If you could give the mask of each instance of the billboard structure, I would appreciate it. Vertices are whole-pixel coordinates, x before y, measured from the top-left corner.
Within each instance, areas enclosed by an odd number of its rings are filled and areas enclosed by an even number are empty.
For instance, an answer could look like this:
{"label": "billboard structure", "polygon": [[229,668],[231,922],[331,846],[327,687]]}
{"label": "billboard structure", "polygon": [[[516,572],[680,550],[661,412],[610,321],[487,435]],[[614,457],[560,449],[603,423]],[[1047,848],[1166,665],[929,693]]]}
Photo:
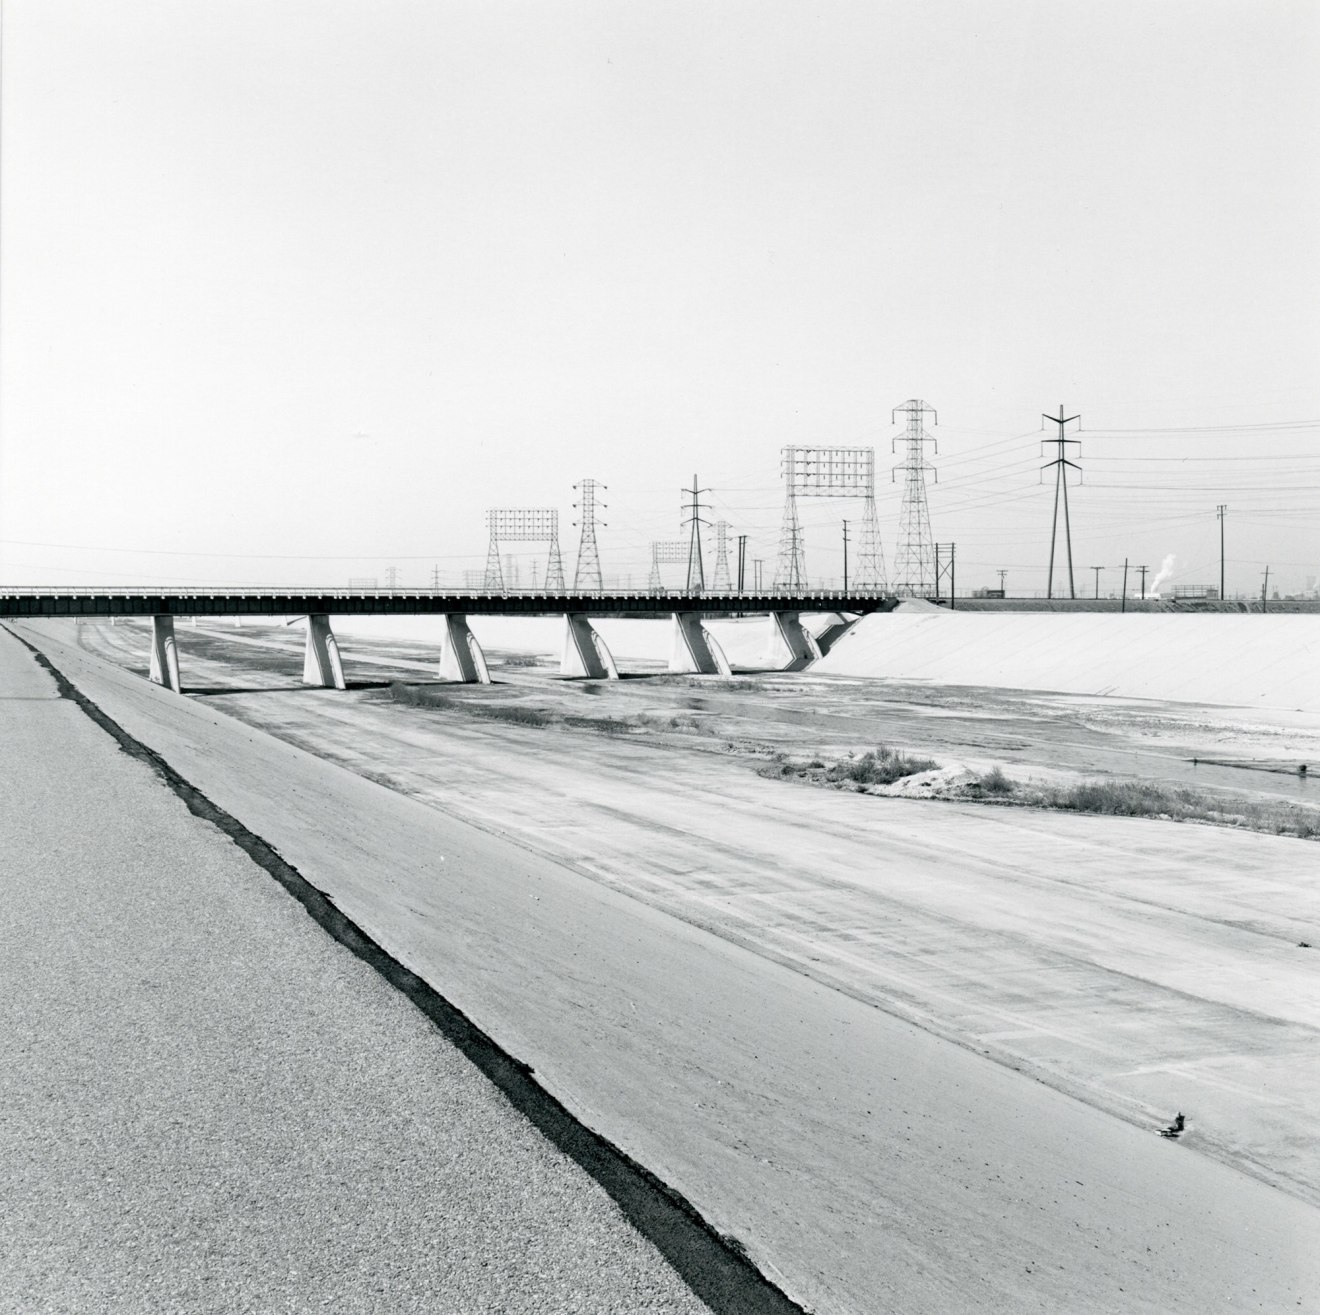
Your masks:
{"label": "billboard structure", "polygon": [[654,592],[664,587],[660,568],[662,564],[675,563],[685,563],[689,561],[690,546],[688,541],[651,541],[651,566],[647,589]]}
{"label": "billboard structure", "polygon": [[863,511],[859,558],[855,581],[857,591],[881,591],[887,586],[875,498],[875,461],[873,448],[849,447],[792,447],[782,449],[781,469],[785,484],[786,499],[774,588],[782,592],[800,592],[806,589],[805,544],[796,500],[803,497],[863,500]]}
{"label": "billboard structure", "polygon": [[484,590],[501,593],[506,589],[498,545],[509,542],[543,542],[549,545],[544,589],[548,592],[565,591],[565,581],[558,539],[558,512],[554,509],[490,509],[487,514],[489,533],[489,547],[484,579]]}

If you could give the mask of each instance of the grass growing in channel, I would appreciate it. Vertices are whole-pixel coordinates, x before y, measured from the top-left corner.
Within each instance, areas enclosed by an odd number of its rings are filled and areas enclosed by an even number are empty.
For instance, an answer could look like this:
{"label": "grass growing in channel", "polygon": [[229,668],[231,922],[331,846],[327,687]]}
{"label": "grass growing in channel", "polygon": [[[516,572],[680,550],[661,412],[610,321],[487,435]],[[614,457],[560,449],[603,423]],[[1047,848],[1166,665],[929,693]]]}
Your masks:
{"label": "grass growing in channel", "polygon": [[871,785],[889,785],[909,776],[938,768],[939,764],[931,759],[918,757],[882,745],[873,750],[829,764],[817,758],[804,765],[791,764],[781,755],[776,755],[773,765],[760,771],[762,775],[780,777],[796,777],[818,784],[840,787],[852,786],[860,791]]}
{"label": "grass growing in channel", "polygon": [[1128,780],[1095,780],[1066,785],[1012,782],[998,767],[967,786],[968,797],[993,796],[1025,806],[1101,815],[1160,818],[1178,821],[1198,821],[1308,839],[1320,838],[1320,810],[1280,800],[1262,800],[1214,794],[1159,783]]}
{"label": "grass growing in channel", "polygon": [[[1102,815],[1202,822],[1306,839],[1320,839],[1320,809],[1282,800],[1260,800],[1137,780],[1093,780],[1064,784],[1013,780],[998,765],[978,776],[941,785],[930,797],[937,800],[972,802]],[[939,767],[936,762],[883,747],[826,765],[819,757],[804,764],[791,762],[781,753],[759,771],[762,776],[806,781],[813,784],[868,792],[868,787],[889,785],[908,776]]]}
{"label": "grass growing in channel", "polygon": [[1190,788],[1133,780],[1093,780],[1067,784],[1013,781],[998,766],[957,788],[950,797],[1013,804],[1028,807],[1111,816],[1144,817],[1178,821],[1195,821],[1308,839],[1320,839],[1320,809],[1280,800],[1260,800],[1198,791]]}
{"label": "grass growing in channel", "polygon": [[930,759],[911,756],[879,745],[875,750],[867,752],[860,757],[839,763],[825,770],[825,779],[829,781],[844,780],[860,784],[888,785],[908,776],[938,768],[939,764]]}

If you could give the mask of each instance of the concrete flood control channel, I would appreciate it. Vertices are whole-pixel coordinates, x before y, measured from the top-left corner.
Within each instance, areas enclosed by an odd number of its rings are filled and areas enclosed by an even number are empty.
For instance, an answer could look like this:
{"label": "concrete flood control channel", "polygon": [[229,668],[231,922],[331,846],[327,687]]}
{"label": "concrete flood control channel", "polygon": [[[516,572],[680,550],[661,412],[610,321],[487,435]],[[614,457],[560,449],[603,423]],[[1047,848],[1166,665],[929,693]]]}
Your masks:
{"label": "concrete flood control channel", "polygon": [[[464,791],[485,771],[516,775],[518,809],[558,774],[575,791],[599,749],[596,780],[634,757],[658,820],[686,756],[590,737],[575,755],[563,733],[484,723],[465,731],[405,706],[386,707],[387,723],[364,718],[378,691],[344,697],[271,691],[249,705],[311,745],[319,724],[351,730],[362,757],[399,783],[385,791],[216,714],[217,699],[180,700],[57,642],[37,641],[120,721],[322,886],[376,938],[527,1062],[559,1098],[690,1198],[706,1217],[783,1275],[790,1291],[820,1310],[1016,1310],[1036,1299],[1056,1309],[1209,1309],[1257,1290],[1289,1305],[1316,1285],[1299,1239],[1315,1230],[1314,1211],[1200,1157],[1218,1120],[1191,1114],[1188,1140],[1169,1146],[960,1049],[913,1032],[783,945],[755,940],[750,922],[740,949],[720,921],[730,896],[745,909],[753,891],[707,887],[710,930],[694,929],[681,902],[659,917],[642,889],[621,898],[598,885],[610,877],[609,826],[598,819],[535,837],[495,814],[485,824],[509,839],[461,829],[436,804],[400,797],[406,763],[436,765],[465,745],[447,778]],[[819,793],[758,780],[714,753],[694,758],[723,820],[722,865],[746,841],[741,814],[756,800],[775,799],[787,825],[805,821],[792,800],[817,805]],[[995,890],[970,853],[947,843],[972,825],[969,811],[954,809],[940,835],[939,866],[915,874],[914,895],[969,865],[973,907]],[[872,837],[868,817],[906,817],[925,806],[828,795],[866,845],[912,862],[901,826]],[[683,833],[705,826],[696,794],[677,793],[665,840],[697,877],[716,875]],[[1133,858],[1162,834],[1198,849],[1193,829],[1063,818],[1064,832],[1139,840]],[[607,865],[590,880],[537,858],[537,844],[562,844]],[[955,922],[931,925],[948,968],[966,957]],[[1110,919],[1104,903],[1059,910],[1068,926]],[[997,853],[1036,832],[992,823]],[[1271,854],[1285,842],[1229,835],[1235,855],[1247,841]],[[257,684],[215,665],[216,687]],[[613,837],[635,854],[637,831]],[[870,952],[853,940],[854,963],[870,962]],[[784,828],[757,813],[770,839]],[[893,926],[918,926],[910,907]],[[1079,870],[1079,889],[1103,873]],[[1087,852],[1068,842],[1071,866]],[[426,728],[448,725],[441,742]]]}
{"label": "concrete flood control channel", "polygon": [[[217,1209],[209,1225],[196,1219],[197,1207],[186,1183],[169,1186],[148,1204],[131,1198],[139,1191],[150,1197],[154,1192],[134,1181],[135,1169],[119,1160],[112,1148],[103,1156],[101,1174],[117,1180],[114,1202],[78,1200],[68,1204],[87,1230],[81,1238],[62,1237],[45,1215],[53,1203],[40,1199],[79,1185],[41,1180],[70,1172],[68,1164],[22,1163],[26,1136],[42,1137],[40,1129],[9,1127],[10,1163],[21,1176],[7,1194],[8,1261],[0,1261],[0,1308],[14,1299],[14,1309],[103,1309],[108,1301],[125,1308],[211,1309],[270,1308],[277,1301],[283,1308],[300,1309],[332,1303],[336,1309],[393,1310],[596,1310],[642,1309],[673,1312],[705,1310],[751,1315],[755,1312],[800,1311],[751,1266],[736,1244],[715,1234],[686,1202],[653,1175],[575,1119],[537,1083],[532,1070],[502,1050],[478,1026],[390,955],[258,836],[181,777],[159,755],[134,738],[77,689],[40,653],[33,649],[36,661],[48,674],[59,697],[74,704],[129,757],[147,766],[195,817],[209,824],[291,895],[321,929],[408,1000],[556,1151],[575,1164],[612,1199],[623,1219],[614,1221],[600,1202],[573,1185],[572,1175],[557,1167],[547,1175],[555,1180],[549,1189],[536,1179],[547,1177],[545,1166],[528,1161],[517,1133],[512,1142],[502,1129],[489,1147],[469,1147],[467,1153],[480,1157],[490,1153],[508,1161],[499,1185],[488,1183],[478,1189],[488,1198],[475,1207],[478,1216],[500,1206],[499,1193],[508,1191],[506,1175],[519,1175],[517,1211],[495,1221],[504,1238],[490,1235],[490,1219],[462,1230],[468,1265],[454,1265],[450,1256],[433,1254],[434,1243],[413,1242],[418,1251],[401,1270],[396,1259],[383,1255],[389,1248],[384,1238],[367,1234],[346,1246],[350,1254],[336,1256],[337,1268],[355,1270],[367,1280],[365,1286],[342,1273],[320,1273],[323,1260],[310,1245],[284,1274],[271,1272],[255,1237],[242,1237],[263,1221],[228,1219],[229,1210]],[[162,980],[149,983],[153,990],[178,990],[178,972],[206,971],[207,966],[187,961],[188,946],[176,946],[160,926],[149,940],[162,941],[150,955]],[[154,1215],[153,1226],[167,1231],[165,1239],[122,1227],[118,1221],[97,1214],[140,1213],[145,1209]],[[563,1244],[546,1246],[541,1238],[527,1251],[517,1237],[526,1224],[515,1215],[542,1212],[536,1223],[538,1233],[560,1234]],[[167,849],[173,836],[150,834],[148,842],[160,847],[160,866],[172,870],[176,863],[190,864],[193,855]],[[11,871],[32,881],[49,873],[18,872],[18,863],[32,838],[19,838],[16,830],[6,846]],[[429,1176],[430,1171],[423,1168],[429,1149],[424,1138],[391,1149]],[[97,1254],[118,1231],[117,1245],[135,1249],[133,1261],[107,1262]],[[152,865],[142,864],[140,886],[159,910],[161,904],[177,906],[175,896],[161,897],[151,890]],[[412,1187],[417,1199],[397,1203],[408,1213],[426,1209],[434,1195],[419,1185]],[[245,930],[218,919],[211,922],[207,936],[223,943],[227,934],[243,935]],[[76,774],[69,763],[52,763],[64,791],[81,796],[69,779]],[[11,979],[9,997],[21,1028],[26,991]],[[161,1112],[153,1109],[147,1116],[134,1118],[133,1138],[154,1137],[149,1120]],[[107,952],[106,938],[120,929],[103,925],[81,929],[100,942],[99,953]],[[584,1249],[595,1252],[587,1270],[579,1269],[564,1252]],[[178,1046],[178,1040],[167,1035],[140,1049],[139,1061],[155,1048]],[[212,1265],[220,1232],[229,1234],[230,1255]],[[368,1184],[359,1194],[359,1207],[376,1214],[373,1192]],[[25,1075],[34,1085],[48,1086],[53,1075],[32,1070]],[[426,1094],[404,1089],[395,1093],[398,1100],[426,1101]],[[5,695],[6,700],[24,698],[39,702],[56,696],[39,693]],[[293,1134],[319,1138],[327,1131],[310,1125],[295,1130]],[[225,990],[241,992],[252,984],[231,976]],[[470,1133],[489,1132],[480,1119],[468,1119]],[[326,990],[325,966],[317,969],[317,993]],[[418,1039],[395,1036],[390,1044],[415,1047]],[[383,1094],[355,1091],[354,1098],[382,1101]],[[112,1106],[125,1097],[110,1088],[104,1096]],[[27,1103],[15,1097],[8,1105],[11,1117]],[[9,744],[31,748],[32,741],[15,734]],[[93,801],[81,797],[68,801],[81,811]],[[452,1210],[460,1203],[440,1194],[440,1204]],[[23,687],[41,689],[43,682],[19,678]],[[361,1254],[360,1247],[375,1243],[381,1254]],[[107,1141],[123,1136],[123,1128],[104,1131]],[[10,972],[20,967],[20,955],[10,953]],[[215,1026],[215,1010],[203,1010],[209,1027]],[[125,907],[115,912],[134,921],[138,915]],[[300,958],[295,952],[287,969],[296,972]],[[154,1106],[159,1096],[152,1090],[143,1103]],[[212,1094],[217,1105],[223,1104],[226,1092]],[[624,1220],[640,1240],[630,1242]],[[300,1194],[306,1184],[293,1183],[294,1195]],[[55,1101],[60,1108],[68,1097],[60,1092]],[[392,1182],[390,1194],[400,1192],[402,1183]],[[306,1243],[288,1245],[280,1250],[297,1250]],[[223,1034],[211,1040],[223,1046],[227,1039]],[[225,1075],[226,1084],[235,1081],[232,1070]],[[140,1262],[156,1272],[145,1275]],[[59,743],[61,737],[53,734],[47,742]],[[6,666],[12,664],[13,653],[6,653]],[[15,770],[10,785],[21,778]],[[296,1170],[292,1156],[287,1170]],[[663,1255],[673,1274],[659,1260]],[[166,1172],[178,1172],[166,1162]]]}

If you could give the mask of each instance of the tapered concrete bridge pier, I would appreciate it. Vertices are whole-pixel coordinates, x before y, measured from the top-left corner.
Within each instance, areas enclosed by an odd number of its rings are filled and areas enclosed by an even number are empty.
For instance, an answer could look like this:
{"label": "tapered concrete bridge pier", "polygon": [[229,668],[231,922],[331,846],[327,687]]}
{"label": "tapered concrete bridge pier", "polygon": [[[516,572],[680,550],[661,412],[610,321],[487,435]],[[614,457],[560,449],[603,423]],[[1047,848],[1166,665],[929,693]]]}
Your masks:
{"label": "tapered concrete bridge pier", "polygon": [[181,693],[181,683],[174,628],[174,618],[170,615],[154,615],[152,619],[151,645],[149,667],[149,678],[154,683],[169,686],[175,693]]}
{"label": "tapered concrete bridge pier", "polygon": [[699,614],[688,612],[676,612],[672,614],[671,651],[668,670],[672,673],[732,675],[732,669],[717,640],[709,633]]}
{"label": "tapered concrete bridge pier", "polygon": [[445,679],[453,682],[491,684],[491,679],[483,650],[469,628],[466,615],[445,614],[445,631],[442,642],[442,654],[438,673]]}
{"label": "tapered concrete bridge pier", "polygon": [[565,616],[565,640],[560,674],[571,677],[586,677],[596,679],[618,679],[619,675],[615,661],[603,638],[591,624],[589,617],[580,613],[570,613]]}
{"label": "tapered concrete bridge pier", "polygon": [[303,680],[304,684],[321,687],[332,687],[339,690],[347,689],[337,642],[330,626],[330,620],[328,614],[311,614],[306,619],[307,625]]}

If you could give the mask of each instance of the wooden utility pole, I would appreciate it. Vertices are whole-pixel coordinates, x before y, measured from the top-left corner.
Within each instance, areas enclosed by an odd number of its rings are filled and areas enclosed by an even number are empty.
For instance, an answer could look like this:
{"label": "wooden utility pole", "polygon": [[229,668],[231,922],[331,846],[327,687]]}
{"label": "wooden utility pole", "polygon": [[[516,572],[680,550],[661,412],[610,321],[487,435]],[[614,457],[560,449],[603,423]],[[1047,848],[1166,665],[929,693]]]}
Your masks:
{"label": "wooden utility pole", "polygon": [[848,520],[843,518],[842,525],[843,553],[843,590],[846,595],[848,591],[848,549],[849,539]]}
{"label": "wooden utility pole", "polygon": [[1126,557],[1124,563],[1123,583],[1121,601],[1121,612],[1125,613],[1126,607],[1126,603],[1129,563]]}
{"label": "wooden utility pole", "polygon": [[1099,596],[1099,575],[1105,568],[1102,566],[1092,566],[1091,568],[1095,574],[1095,599],[1098,600]]}
{"label": "wooden utility pole", "polygon": [[738,593],[742,593],[744,589],[746,550],[748,536],[744,534],[738,536]]}
{"label": "wooden utility pole", "polygon": [[1146,596],[1145,594],[1146,576],[1149,569],[1148,565],[1142,565],[1135,568],[1141,575],[1141,598],[1143,602]]}

